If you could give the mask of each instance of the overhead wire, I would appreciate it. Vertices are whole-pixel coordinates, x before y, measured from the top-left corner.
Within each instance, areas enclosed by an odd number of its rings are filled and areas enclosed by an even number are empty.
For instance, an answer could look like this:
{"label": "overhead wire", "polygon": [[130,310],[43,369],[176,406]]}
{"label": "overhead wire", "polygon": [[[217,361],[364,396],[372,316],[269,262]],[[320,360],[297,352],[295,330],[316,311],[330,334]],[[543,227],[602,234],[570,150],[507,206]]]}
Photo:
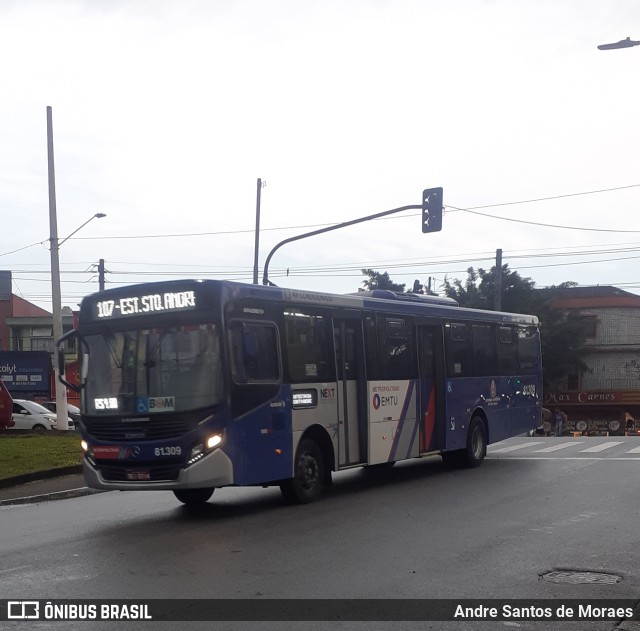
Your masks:
{"label": "overhead wire", "polygon": [[[598,194],[640,187],[640,183],[616,187],[572,193],[507,202],[501,202],[466,208],[461,208],[448,204],[444,207],[450,210],[471,213],[496,219],[553,228],[601,232],[640,233],[640,230],[625,230],[589,228],[574,226],[565,226],[541,223],[476,212],[481,209],[541,202],[579,196]],[[231,230],[187,233],[133,235],[113,235],[90,237],[74,237],[70,240],[102,240],[160,238],[170,238],[208,236],[255,233],[253,228]],[[339,224],[333,223],[323,223],[293,226],[267,227],[262,227],[259,232],[306,229],[311,228],[319,228]],[[46,239],[10,252],[0,253],[3,256],[44,243]],[[395,220],[412,216],[417,214],[408,214],[401,217],[396,216],[380,218],[373,221],[388,220]]]}
{"label": "overhead wire", "polygon": [[[413,261],[405,258],[406,263],[391,262],[383,263],[379,261],[342,266],[331,265],[300,268],[272,269],[273,277],[292,276],[351,276],[340,272],[356,271],[363,268],[383,266],[387,269],[399,270],[403,268],[462,263],[479,263],[483,261],[493,261],[493,253],[488,253],[480,258],[463,258],[434,261]],[[560,225],[524,220],[478,212],[478,209],[533,203],[578,196],[598,194],[640,187],[640,183],[623,186],[507,202],[496,203],[466,208],[446,205],[446,212],[465,212],[493,219],[557,229],[563,229],[593,232],[624,233],[640,233],[640,230],[623,230]],[[89,237],[74,237],[79,240],[98,240],[189,237],[253,233],[253,229],[210,232],[167,234],[109,236]],[[594,250],[583,252],[572,251],[524,254],[510,254],[509,259],[519,259],[566,256],[591,256],[600,254],[630,252],[637,248],[609,248],[605,250]],[[241,280],[251,280],[252,276],[250,269],[235,269],[231,266],[214,266],[219,272],[197,270],[189,274],[204,276],[221,274]],[[260,232],[314,228],[335,225],[330,223],[262,228]],[[175,275],[171,272],[123,271],[111,270],[110,274],[143,276],[160,275]],[[581,261],[565,263],[557,263],[552,266],[598,263],[639,258],[640,255],[613,259],[598,259],[594,261]],[[46,239],[0,254],[0,256],[10,255],[47,242]],[[463,273],[467,270],[431,271],[430,275]],[[82,274],[88,271],[68,270],[60,274]],[[522,269],[534,269],[553,265],[533,265],[519,268]],[[410,215],[399,217],[385,217],[376,220],[402,219]],[[48,271],[30,270],[30,274],[51,273]],[[404,273],[396,270],[395,274],[414,275],[418,272]],[[62,281],[68,283],[86,283],[90,281],[69,281]],[[39,281],[40,279],[20,278],[26,281]],[[176,264],[171,266],[189,267],[193,266]]]}

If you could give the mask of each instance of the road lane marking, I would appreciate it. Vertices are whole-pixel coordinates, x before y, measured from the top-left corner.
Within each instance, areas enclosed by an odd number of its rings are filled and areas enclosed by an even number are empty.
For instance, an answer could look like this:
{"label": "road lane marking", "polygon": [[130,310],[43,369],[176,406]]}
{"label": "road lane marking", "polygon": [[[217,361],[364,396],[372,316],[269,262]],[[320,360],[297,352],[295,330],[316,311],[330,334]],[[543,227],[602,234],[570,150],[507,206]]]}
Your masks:
{"label": "road lane marking", "polygon": [[640,447],[636,447],[626,452],[629,453],[640,453]]}
{"label": "road lane marking", "polygon": [[541,449],[535,450],[534,453],[547,453],[556,451],[577,445],[582,444],[584,441],[578,441],[576,442],[567,442],[552,446]]}
{"label": "road lane marking", "polygon": [[495,449],[490,450],[490,453],[494,454],[497,453],[505,453],[514,451],[518,450],[537,445],[545,444],[544,441],[537,441],[533,442],[529,442],[522,444]]}
{"label": "road lane marking", "polygon": [[10,573],[29,568],[33,567],[29,565],[25,565],[23,566],[17,566],[17,567],[0,570],[0,574],[6,573]]}
{"label": "road lane marking", "polygon": [[582,453],[595,453],[623,444],[623,441],[616,441],[612,442],[608,442],[588,448],[580,451]]}
{"label": "road lane marking", "polygon": [[[606,462],[619,461],[631,461],[640,462],[640,457],[606,456],[564,456],[519,456],[516,455],[512,456],[500,456],[495,459],[498,460],[537,460],[541,461],[546,460],[586,460]],[[487,459],[491,459],[491,454],[487,454]]]}

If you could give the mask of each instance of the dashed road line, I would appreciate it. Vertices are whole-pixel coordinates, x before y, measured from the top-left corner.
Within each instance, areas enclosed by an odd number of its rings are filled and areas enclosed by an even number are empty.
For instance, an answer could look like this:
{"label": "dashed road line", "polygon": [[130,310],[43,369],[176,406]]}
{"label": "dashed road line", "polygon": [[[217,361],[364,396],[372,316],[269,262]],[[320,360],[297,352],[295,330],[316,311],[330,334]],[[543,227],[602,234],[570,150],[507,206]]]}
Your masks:
{"label": "dashed road line", "polygon": [[538,441],[534,442],[529,442],[496,449],[491,449],[489,452],[493,454],[498,453],[506,453],[518,450],[537,445],[545,444],[544,441]]}
{"label": "dashed road line", "polygon": [[534,450],[534,453],[548,453],[557,451],[571,447],[573,447],[577,445],[582,444],[583,441],[578,441],[576,442],[567,442],[552,446],[541,449]]}
{"label": "dashed road line", "polygon": [[608,442],[591,447],[586,449],[581,450],[581,453],[595,453],[600,452],[613,447],[623,444],[623,441],[615,441],[613,442]]}

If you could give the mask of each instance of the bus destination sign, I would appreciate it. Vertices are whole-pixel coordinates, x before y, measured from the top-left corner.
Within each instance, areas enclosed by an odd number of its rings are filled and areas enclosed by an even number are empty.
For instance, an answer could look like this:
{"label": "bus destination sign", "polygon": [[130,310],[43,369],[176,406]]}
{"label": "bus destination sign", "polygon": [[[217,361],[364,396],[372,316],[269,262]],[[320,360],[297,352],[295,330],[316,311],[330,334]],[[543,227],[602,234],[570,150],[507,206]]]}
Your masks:
{"label": "bus destination sign", "polygon": [[196,296],[194,291],[179,291],[145,295],[124,297],[113,299],[97,300],[96,305],[96,315],[98,319],[105,319],[155,313],[196,309]]}

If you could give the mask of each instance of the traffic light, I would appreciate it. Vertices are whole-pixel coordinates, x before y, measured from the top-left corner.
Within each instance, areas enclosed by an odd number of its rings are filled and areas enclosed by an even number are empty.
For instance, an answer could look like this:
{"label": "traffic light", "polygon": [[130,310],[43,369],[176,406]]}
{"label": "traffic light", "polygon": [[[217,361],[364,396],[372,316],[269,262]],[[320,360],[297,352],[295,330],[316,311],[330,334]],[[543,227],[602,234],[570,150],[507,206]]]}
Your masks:
{"label": "traffic light", "polygon": [[439,232],[442,228],[443,200],[443,187],[430,188],[423,191],[422,210],[422,233]]}

